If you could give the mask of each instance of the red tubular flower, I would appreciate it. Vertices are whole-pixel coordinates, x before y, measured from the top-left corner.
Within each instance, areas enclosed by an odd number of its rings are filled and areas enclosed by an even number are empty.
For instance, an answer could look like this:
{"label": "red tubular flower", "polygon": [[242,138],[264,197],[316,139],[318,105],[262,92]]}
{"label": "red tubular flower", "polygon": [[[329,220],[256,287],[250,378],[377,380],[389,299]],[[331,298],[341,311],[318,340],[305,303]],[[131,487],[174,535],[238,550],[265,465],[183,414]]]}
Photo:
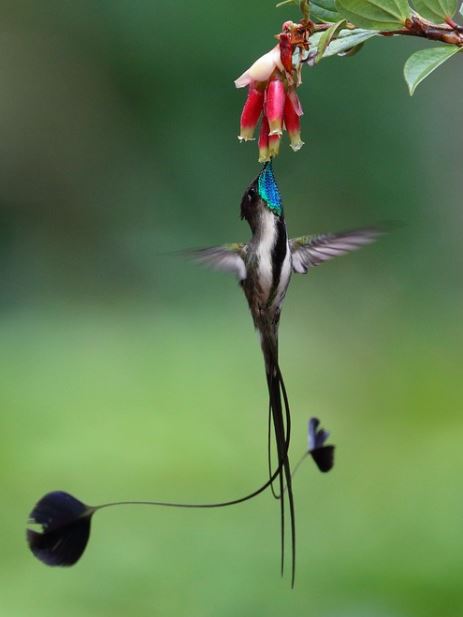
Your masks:
{"label": "red tubular flower", "polygon": [[285,98],[284,117],[285,126],[289,136],[291,148],[295,151],[297,151],[302,147],[304,143],[301,139],[300,128],[300,117],[294,108],[294,104],[289,95]]}
{"label": "red tubular flower", "polygon": [[261,123],[259,138],[258,142],[259,152],[259,162],[263,163],[269,161],[270,161],[269,146],[269,126],[267,118],[264,116]]}
{"label": "red tubular flower", "polygon": [[268,150],[269,154],[269,158],[271,158],[277,156],[279,152],[279,150],[281,139],[281,134],[275,133],[274,134],[270,133],[268,138],[269,142],[269,146]]}
{"label": "red tubular flower", "polygon": [[259,161],[263,162],[268,161],[278,154],[282,134],[284,129],[288,130],[291,148],[297,152],[303,145],[300,133],[300,117],[304,114],[295,89],[301,85],[301,69],[309,48],[309,37],[311,29],[311,22],[297,22],[288,21],[283,24],[281,32],[276,36],[278,43],[275,47],[255,61],[235,82],[236,88],[249,87],[247,99],[241,113],[239,141],[252,141],[259,117],[262,117],[259,139]]}
{"label": "red tubular flower", "polygon": [[265,114],[267,117],[269,123],[270,131],[269,135],[281,135],[283,126],[283,115],[286,96],[284,84],[281,79],[281,75],[277,72],[275,72],[270,81],[267,87],[265,102]]}
{"label": "red tubular flower", "polygon": [[287,95],[293,104],[294,110],[298,116],[302,116],[304,112],[303,111],[302,106],[296,91],[295,88],[290,88],[287,93]]}
{"label": "red tubular flower", "polygon": [[248,95],[242,111],[240,123],[240,130],[239,141],[246,141],[253,140],[254,132],[263,109],[264,101],[264,93],[263,88],[259,89],[254,81],[249,84]]}

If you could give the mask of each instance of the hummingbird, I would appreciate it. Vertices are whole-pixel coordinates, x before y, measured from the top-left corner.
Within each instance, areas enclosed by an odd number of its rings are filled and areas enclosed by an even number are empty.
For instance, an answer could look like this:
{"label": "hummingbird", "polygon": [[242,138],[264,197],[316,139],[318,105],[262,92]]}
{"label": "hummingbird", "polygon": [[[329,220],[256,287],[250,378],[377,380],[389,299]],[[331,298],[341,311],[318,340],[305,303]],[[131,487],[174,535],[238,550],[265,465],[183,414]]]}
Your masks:
{"label": "hummingbird", "polygon": [[[278,464],[278,493],[273,489],[274,495],[280,503],[281,551],[281,570],[283,574],[285,549],[285,499],[288,505],[291,546],[291,580],[294,587],[296,550],[296,535],[295,512],[289,451],[291,424],[291,415],[285,386],[279,366],[278,347],[278,332],[282,307],[292,274],[305,274],[315,267],[334,258],[358,249],[377,240],[384,232],[374,227],[361,228],[344,232],[319,235],[308,235],[292,239],[288,236],[282,201],[271,162],[266,163],[258,175],[251,183],[242,197],[240,210],[242,219],[246,220],[251,230],[251,239],[246,243],[237,243],[211,247],[192,251],[191,256],[199,263],[215,269],[235,274],[246,298],[255,328],[259,336],[264,362],[269,398],[269,426],[273,424]],[[283,414],[282,396],[285,409]]]}
{"label": "hummingbird", "polygon": [[[291,543],[291,578],[293,587],[295,578],[296,532],[292,477],[305,457],[310,454],[320,471],[327,472],[332,468],[334,459],[334,446],[325,444],[329,434],[319,427],[318,418],[309,420],[309,437],[308,450],[292,471],[289,459],[291,416],[287,393],[279,365],[278,352],[278,328],[283,301],[293,273],[305,273],[323,262],[357,249],[376,240],[384,232],[375,228],[365,228],[342,233],[288,239],[281,197],[274,176],[271,162],[269,161],[247,189],[241,201],[241,217],[248,222],[252,234],[249,243],[224,245],[189,252],[199,262],[236,275],[247,300],[255,327],[259,334],[264,359],[269,398],[269,425],[273,424],[278,462],[274,470],[269,462],[269,478],[255,490],[241,497],[219,502],[195,503],[132,500],[111,502],[91,507],[64,491],[51,491],[38,501],[29,515],[29,523],[40,527],[27,530],[27,541],[30,549],[37,558],[49,566],[72,566],[80,559],[88,543],[93,515],[104,508],[124,506],[147,506],[194,509],[220,508],[237,505],[256,497],[270,487],[280,503],[281,569],[283,574],[285,551],[285,522],[286,504],[289,508]],[[279,483],[278,493],[273,487],[274,481]]]}

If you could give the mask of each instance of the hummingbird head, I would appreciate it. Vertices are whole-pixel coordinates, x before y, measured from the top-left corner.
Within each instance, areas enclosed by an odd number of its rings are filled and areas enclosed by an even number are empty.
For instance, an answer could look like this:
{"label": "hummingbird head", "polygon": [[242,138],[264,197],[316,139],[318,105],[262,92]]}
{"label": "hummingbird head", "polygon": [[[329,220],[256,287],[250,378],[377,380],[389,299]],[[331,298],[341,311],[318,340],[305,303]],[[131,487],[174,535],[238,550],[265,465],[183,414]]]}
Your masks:
{"label": "hummingbird head", "polygon": [[266,212],[270,211],[275,217],[279,218],[283,217],[283,210],[281,198],[279,191],[273,172],[271,161],[265,164],[261,172],[248,188],[244,194],[241,203],[241,218],[246,220],[249,224],[253,233],[259,224],[259,221]]}

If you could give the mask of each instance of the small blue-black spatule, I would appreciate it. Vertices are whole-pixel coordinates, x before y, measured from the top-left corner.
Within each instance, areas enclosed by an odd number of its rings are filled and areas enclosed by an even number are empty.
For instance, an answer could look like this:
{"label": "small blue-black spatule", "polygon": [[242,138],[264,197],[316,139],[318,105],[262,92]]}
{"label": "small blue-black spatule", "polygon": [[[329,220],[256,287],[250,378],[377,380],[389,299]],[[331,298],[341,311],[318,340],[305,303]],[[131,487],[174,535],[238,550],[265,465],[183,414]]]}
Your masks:
{"label": "small blue-black spatule", "polygon": [[308,427],[308,450],[319,470],[324,473],[330,471],[334,465],[334,455],[335,445],[325,445],[325,443],[329,437],[329,432],[319,428],[320,422],[318,418],[313,417],[309,420]]}

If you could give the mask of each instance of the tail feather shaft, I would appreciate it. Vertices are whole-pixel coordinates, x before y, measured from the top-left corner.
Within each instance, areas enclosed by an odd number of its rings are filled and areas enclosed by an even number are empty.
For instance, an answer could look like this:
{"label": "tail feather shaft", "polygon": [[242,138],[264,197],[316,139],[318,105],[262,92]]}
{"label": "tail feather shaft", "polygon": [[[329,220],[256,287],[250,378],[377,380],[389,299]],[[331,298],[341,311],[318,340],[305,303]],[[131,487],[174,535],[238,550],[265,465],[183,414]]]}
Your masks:
{"label": "tail feather shaft", "polygon": [[[285,542],[285,496],[288,500],[291,537],[291,573],[292,585],[294,585],[295,573],[295,515],[290,464],[288,454],[288,449],[290,438],[290,411],[288,399],[284,383],[278,363],[278,350],[276,337],[266,337],[262,336],[262,347],[265,361],[271,414],[275,436],[278,461],[278,466],[281,470],[279,477],[279,491],[281,526],[281,568],[283,574],[284,566]],[[282,393],[285,406],[285,415],[283,412],[281,396]]]}

